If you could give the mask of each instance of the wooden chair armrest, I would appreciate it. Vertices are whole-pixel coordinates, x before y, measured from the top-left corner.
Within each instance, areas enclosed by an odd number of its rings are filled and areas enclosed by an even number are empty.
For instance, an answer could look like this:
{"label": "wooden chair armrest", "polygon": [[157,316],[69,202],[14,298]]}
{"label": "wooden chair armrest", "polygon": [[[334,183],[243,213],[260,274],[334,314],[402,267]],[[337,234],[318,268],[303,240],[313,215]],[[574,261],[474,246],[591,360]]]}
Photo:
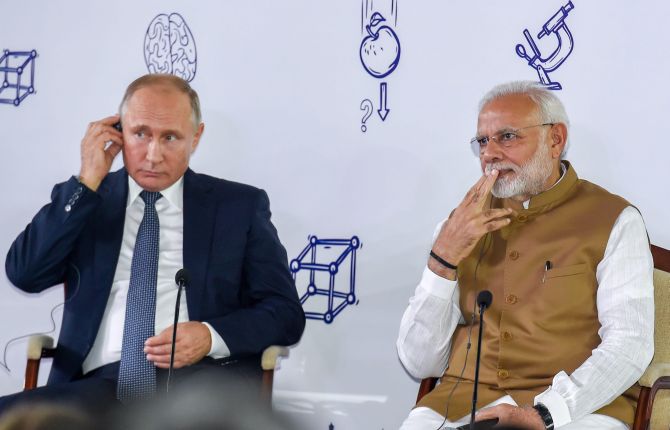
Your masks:
{"label": "wooden chair armrest", "polygon": [[[654,401],[657,393],[661,390],[670,390],[670,376],[662,376],[653,381],[652,387],[642,386],[637,406],[633,430],[645,430],[649,429],[651,419],[653,411]],[[665,411],[663,413],[668,414]]]}
{"label": "wooden chair armrest", "polygon": [[670,363],[652,363],[646,370],[642,376],[639,381],[640,385],[644,387],[652,387],[655,382],[662,377],[666,377],[670,376]]}
{"label": "wooden chair armrest", "polygon": [[274,375],[274,371],[279,368],[280,358],[285,358],[289,356],[289,348],[287,347],[274,345],[266,348],[263,352],[261,360],[261,366],[263,370],[261,393],[261,398],[266,404],[271,405],[272,403],[272,391]]}
{"label": "wooden chair armrest", "polygon": [[[27,357],[30,360],[40,360],[43,356],[43,349],[52,350],[54,349],[54,340],[52,337],[45,335],[34,335],[29,338],[28,342]],[[46,354],[47,357],[52,354]]]}
{"label": "wooden chair armrest", "polygon": [[421,380],[419,390],[417,396],[416,403],[418,403],[422,398],[433,390],[438,382],[439,378],[435,377],[429,377]]}
{"label": "wooden chair armrest", "polygon": [[261,365],[263,370],[274,370],[279,368],[279,358],[285,358],[289,356],[289,351],[288,347],[274,345],[264,349],[261,360]]}
{"label": "wooden chair armrest", "polygon": [[54,340],[52,337],[45,335],[34,335],[28,338],[27,361],[24,382],[24,390],[36,389],[39,372],[40,362],[43,357],[53,357],[55,349],[54,346]]}

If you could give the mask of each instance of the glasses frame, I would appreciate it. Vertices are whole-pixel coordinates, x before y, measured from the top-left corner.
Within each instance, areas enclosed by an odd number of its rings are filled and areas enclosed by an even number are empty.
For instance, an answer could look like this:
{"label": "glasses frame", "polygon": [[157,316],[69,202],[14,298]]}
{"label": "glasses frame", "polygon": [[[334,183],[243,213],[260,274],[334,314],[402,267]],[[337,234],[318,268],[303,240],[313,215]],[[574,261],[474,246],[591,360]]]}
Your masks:
{"label": "glasses frame", "polygon": [[[516,140],[509,142],[501,142],[498,137],[503,134],[510,133],[516,134],[520,131],[536,127],[551,126],[557,124],[549,122],[518,128],[496,133],[495,135],[489,136],[480,136],[472,138],[469,143],[472,151],[475,156],[480,157],[483,151],[491,140],[495,141],[496,143],[504,148],[510,148]],[[478,142],[482,139],[486,139],[486,144],[483,146]]]}

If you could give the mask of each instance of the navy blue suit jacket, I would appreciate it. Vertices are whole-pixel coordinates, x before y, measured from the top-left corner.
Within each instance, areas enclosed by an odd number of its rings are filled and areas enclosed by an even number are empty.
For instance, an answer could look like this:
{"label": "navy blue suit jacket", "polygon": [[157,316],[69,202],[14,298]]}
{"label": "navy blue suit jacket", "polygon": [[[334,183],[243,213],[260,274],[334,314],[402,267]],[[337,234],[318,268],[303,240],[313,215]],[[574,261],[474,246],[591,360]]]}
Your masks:
{"label": "navy blue suit jacket", "polygon": [[[183,257],[184,266],[190,273],[190,285],[185,289],[190,320],[209,322],[222,337],[231,351],[231,358],[259,354],[266,347],[273,344],[288,345],[298,342],[304,329],[305,319],[287,263],[287,255],[270,220],[269,200],[265,191],[249,186],[195,173],[189,169],[184,176],[184,208]],[[71,381],[81,375],[81,366],[95,340],[109,295],[121,247],[128,190],[128,177],[125,168],[107,175],[97,191],[93,192],[73,178],[54,187],[50,203],[43,207],[11,246],[6,259],[6,275],[17,287],[27,292],[35,293],[66,281],[67,289],[61,330],[48,384]]]}

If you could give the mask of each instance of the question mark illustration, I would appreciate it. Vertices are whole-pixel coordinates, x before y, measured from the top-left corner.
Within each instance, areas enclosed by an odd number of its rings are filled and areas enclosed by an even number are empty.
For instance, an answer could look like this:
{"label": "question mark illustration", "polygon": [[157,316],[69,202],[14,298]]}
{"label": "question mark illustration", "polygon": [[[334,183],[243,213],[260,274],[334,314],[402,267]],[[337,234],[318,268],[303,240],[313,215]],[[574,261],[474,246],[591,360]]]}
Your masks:
{"label": "question mark illustration", "polygon": [[366,112],[363,117],[361,121],[361,131],[366,133],[367,129],[366,122],[370,117],[372,114],[374,107],[373,109],[373,104],[369,99],[365,99],[361,102],[360,106],[360,110],[364,111]]}

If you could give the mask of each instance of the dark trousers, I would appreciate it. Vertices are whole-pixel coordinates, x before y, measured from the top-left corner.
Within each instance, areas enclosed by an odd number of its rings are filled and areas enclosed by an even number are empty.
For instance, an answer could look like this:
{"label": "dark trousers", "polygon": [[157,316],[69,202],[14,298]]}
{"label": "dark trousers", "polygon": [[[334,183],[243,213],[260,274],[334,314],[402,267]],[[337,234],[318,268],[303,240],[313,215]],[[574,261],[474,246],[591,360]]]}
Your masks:
{"label": "dark trousers", "polygon": [[[0,398],[0,415],[20,405],[32,405],[45,403],[68,406],[97,417],[116,412],[122,404],[115,398],[119,367],[119,361],[94,370],[72,382],[48,385],[6,396]],[[238,359],[227,359],[215,360],[208,357],[193,365],[174,370],[170,384],[170,393],[178,393],[194,389],[213,389],[223,397],[237,395],[241,387],[248,392],[260,392],[262,373],[259,356]],[[168,371],[157,368],[157,391],[159,396],[165,394]]]}

